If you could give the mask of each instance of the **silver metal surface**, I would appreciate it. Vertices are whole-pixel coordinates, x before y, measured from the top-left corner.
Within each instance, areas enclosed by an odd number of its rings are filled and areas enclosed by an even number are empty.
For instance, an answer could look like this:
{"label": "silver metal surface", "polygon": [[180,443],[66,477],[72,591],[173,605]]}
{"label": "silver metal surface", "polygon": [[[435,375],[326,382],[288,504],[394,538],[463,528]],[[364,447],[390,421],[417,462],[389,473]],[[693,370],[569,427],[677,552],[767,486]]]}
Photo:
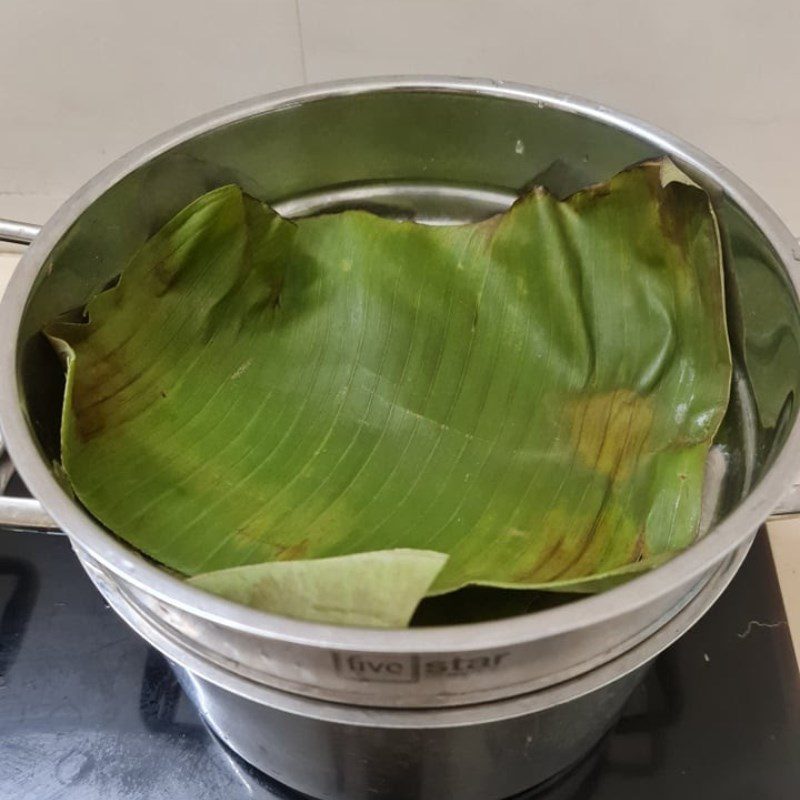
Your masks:
{"label": "silver metal surface", "polygon": [[51,533],[61,533],[60,529],[57,523],[46,513],[38,502],[27,498],[3,497],[0,503],[0,527],[7,527],[17,529],[32,530]]}
{"label": "silver metal surface", "polygon": [[[519,636],[514,640],[487,641],[491,623],[455,627],[455,633],[466,627],[476,638],[458,648],[448,644],[454,628],[418,629],[410,633],[438,633],[444,641],[426,649],[369,650],[362,646],[344,648],[326,641],[299,642],[271,637],[266,639],[194,615],[116,580],[114,574],[106,574],[107,583],[118,583],[117,589],[144,619],[202,658],[259,683],[306,696],[361,705],[404,708],[453,706],[488,701],[542,689],[589,671],[637,645],[670,619],[703,588],[703,580],[682,589],[663,603],[663,612],[650,619],[621,612],[613,624],[588,626],[567,640],[561,631],[536,631],[536,637]],[[537,619],[551,610],[506,622]],[[88,561],[83,551],[77,550],[86,567]]]}
{"label": "silver metal surface", "polygon": [[0,435],[0,528],[7,527],[19,530],[28,530],[51,533],[61,533],[60,527],[35,499],[12,497],[5,496],[4,493],[16,470],[5,447],[2,437]]}
{"label": "silver metal surface", "polygon": [[[243,103],[191,122],[137,149],[104,171],[66,202],[36,238],[15,271],[0,310],[0,422],[15,463],[27,485],[69,535],[84,559],[98,564],[138,608],[190,649],[240,674],[302,694],[371,705],[416,706],[458,705],[526,692],[592,669],[635,645],[683,607],[720,565],[766,518],[800,470],[800,435],[795,398],[800,397],[800,321],[796,289],[800,256],[794,239],[767,206],[740,181],[697,149],[646,124],[593,103],[547,91],[489,81],[430,78],[387,78],[309,87]],[[212,187],[231,182],[278,207],[312,210],[343,203],[384,207],[385,213],[401,215],[425,201],[434,207],[416,209],[431,221],[463,218],[517,192],[536,176],[560,195],[605,178],[632,162],[667,153],[711,193],[723,233],[736,378],[729,413],[719,439],[726,463],[717,511],[706,536],[672,561],[613,590],[531,615],[487,623],[399,631],[359,630],[290,620],[242,607],[188,586],[106,532],[64,489],[52,469],[58,453],[59,367],[38,331],[57,314],[79,306],[118,272],[133,252],[178,209]],[[450,666],[441,675],[425,666],[437,659]]]}
{"label": "silver metal surface", "polygon": [[466,724],[452,727],[386,728],[378,718],[371,727],[299,716],[248,700],[197,677],[180,667],[174,668],[180,682],[219,738],[249,763],[306,796],[327,800],[441,800],[447,798],[462,800],[502,800],[537,785],[577,763],[615,722],[627,700],[646,672],[645,665],[598,690],[559,705],[497,721]]}
{"label": "silver metal surface", "polygon": [[0,219],[0,241],[22,244],[30,244],[40,232],[41,227],[33,224],[3,219]]}
{"label": "silver metal surface", "polygon": [[[2,495],[15,471],[0,434],[0,527],[55,533],[60,533],[60,527],[44,509],[37,500],[6,497]],[[0,219],[0,241],[26,245],[31,243],[41,230],[40,226],[29,223]]]}
{"label": "silver metal surface", "polygon": [[[11,527],[18,530],[27,530],[52,533],[61,533],[61,527],[48,513],[38,501],[32,498],[24,498],[0,496],[0,527]],[[0,459],[0,492],[4,491],[15,470],[10,459]]]}
{"label": "silver metal surface", "polygon": [[113,608],[141,635],[173,662],[180,680],[214,732],[247,761],[291,787],[323,800],[352,800],[392,798],[486,800],[508,797],[540,782],[576,762],[611,725],[651,661],[695,623],[716,600],[737,571],[751,544],[750,539],[722,564],[696,598],[651,637],[622,656],[581,677],[536,693],[490,703],[450,709],[388,710],[335,704],[282,693],[224,670],[189,651],[142,616],[114,586],[106,582],[107,572],[90,564],[88,572]]}

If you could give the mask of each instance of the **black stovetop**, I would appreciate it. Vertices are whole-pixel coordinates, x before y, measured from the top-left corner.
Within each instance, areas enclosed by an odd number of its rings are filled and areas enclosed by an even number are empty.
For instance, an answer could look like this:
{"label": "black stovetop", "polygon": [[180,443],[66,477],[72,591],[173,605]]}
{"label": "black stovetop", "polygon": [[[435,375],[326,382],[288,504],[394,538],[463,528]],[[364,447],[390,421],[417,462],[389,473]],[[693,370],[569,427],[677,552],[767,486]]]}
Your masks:
{"label": "black stovetop", "polygon": [[[65,537],[0,531],[0,799],[19,800],[225,800],[300,797],[249,768],[211,736],[178,686],[167,664],[115,616],[82,572]],[[627,706],[621,721],[581,765],[551,784],[523,796],[545,800],[786,800],[800,797],[800,682],[767,539],[762,531],[738,576],[716,605],[684,638],[662,656]]]}

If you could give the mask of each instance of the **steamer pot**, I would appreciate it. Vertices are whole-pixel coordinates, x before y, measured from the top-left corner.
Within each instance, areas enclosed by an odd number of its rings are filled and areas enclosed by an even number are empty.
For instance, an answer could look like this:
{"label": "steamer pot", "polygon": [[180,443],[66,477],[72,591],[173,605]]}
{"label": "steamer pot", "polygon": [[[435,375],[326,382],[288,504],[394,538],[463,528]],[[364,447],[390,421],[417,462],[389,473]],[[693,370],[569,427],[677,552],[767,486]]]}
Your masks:
{"label": "steamer pot", "polygon": [[[37,501],[0,499],[0,523],[65,530],[85,568],[134,613],[192,657],[249,683],[313,700],[373,708],[434,709],[480,704],[526,695],[588,675],[637,648],[697,601],[733,552],[742,547],[789,489],[800,468],[797,398],[800,385],[800,317],[797,294],[800,249],[773,212],[739,180],[696,148],[651,126],[593,103],[555,92],[485,80],[407,77],[348,81],[283,92],[231,106],[174,129],[116,161],[71,197],[41,230],[14,222],[0,225],[0,236],[31,243],[14,274],[0,306],[0,426],[15,464]],[[291,620],[242,607],[184,584],[112,536],[75,501],[56,473],[60,369],[38,331],[55,315],[78,305],[120,271],[132,253],[177,210],[209,189],[233,181],[289,216],[355,206],[432,223],[474,219],[507,206],[534,175],[561,193],[606,178],[628,164],[667,153],[710,192],[723,233],[734,371],[732,398],[706,498],[707,534],[670,562],[615,589],[535,614],[485,623],[394,631],[345,628]]]}

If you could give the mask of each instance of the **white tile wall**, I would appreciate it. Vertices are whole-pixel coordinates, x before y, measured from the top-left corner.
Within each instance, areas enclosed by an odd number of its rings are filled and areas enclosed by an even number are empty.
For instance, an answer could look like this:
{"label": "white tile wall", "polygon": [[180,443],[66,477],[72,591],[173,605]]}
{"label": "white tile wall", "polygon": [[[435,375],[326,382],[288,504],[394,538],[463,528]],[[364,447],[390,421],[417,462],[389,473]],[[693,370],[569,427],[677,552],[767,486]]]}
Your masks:
{"label": "white tile wall", "polygon": [[0,298],[2,298],[4,291],[19,257],[18,253],[0,251]]}
{"label": "white tile wall", "polygon": [[693,141],[732,168],[762,194],[800,236],[800,38],[800,4],[795,0],[674,0],[667,4],[634,0],[202,0],[3,0],[0,62],[0,214],[42,222],[65,197],[108,161],[151,135],[189,117],[240,98],[301,83],[355,75],[427,72],[489,76],[538,84],[590,97],[646,118]]}
{"label": "white tile wall", "polygon": [[730,167],[765,197],[800,237],[800,4],[795,0],[673,0],[664,3],[639,0],[490,0],[299,0],[309,81],[356,75],[423,72],[478,75],[525,82],[575,93],[633,113],[685,137]]}
{"label": "white tile wall", "polygon": [[303,73],[295,0],[51,0],[3,0],[0,15],[0,215],[42,223],[67,196],[111,160],[158,132],[199,113],[250,96],[303,82]]}

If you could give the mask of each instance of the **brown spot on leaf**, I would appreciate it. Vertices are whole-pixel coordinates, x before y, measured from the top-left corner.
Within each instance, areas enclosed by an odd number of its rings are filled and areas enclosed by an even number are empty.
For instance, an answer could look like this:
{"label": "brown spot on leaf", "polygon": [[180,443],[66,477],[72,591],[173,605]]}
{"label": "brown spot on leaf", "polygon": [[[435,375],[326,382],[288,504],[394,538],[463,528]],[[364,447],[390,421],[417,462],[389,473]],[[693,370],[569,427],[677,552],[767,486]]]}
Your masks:
{"label": "brown spot on leaf", "polygon": [[627,478],[636,464],[639,454],[645,448],[653,423],[652,400],[629,389],[618,389],[613,391],[592,394],[574,399],[569,406],[570,440],[581,462],[586,466],[608,477]]}
{"label": "brown spot on leaf", "polygon": [[569,199],[573,206],[578,207],[589,204],[601,198],[611,195],[612,191],[612,186],[610,182],[603,182],[605,183],[594,184],[586,188],[581,190]]}
{"label": "brown spot on leaf", "polygon": [[547,581],[552,573],[558,571],[559,567],[567,554],[563,534],[557,533],[552,539],[552,543],[540,555],[534,563],[524,565],[514,576],[514,581],[518,583],[543,583]]}
{"label": "brown spot on leaf", "polygon": [[521,583],[544,583],[563,572],[575,559],[582,546],[582,539],[574,537],[575,531],[584,531],[591,527],[592,519],[586,515],[575,514],[574,510],[568,511],[558,508],[554,508],[545,515],[539,528],[532,532],[534,538],[539,541],[547,542],[547,546],[537,554],[536,559],[520,565],[520,570],[514,574],[514,581]]}
{"label": "brown spot on leaf", "polygon": [[672,183],[663,188],[661,199],[658,207],[660,225],[666,236],[682,249],[686,246],[686,238],[685,231],[688,220],[697,213],[694,203],[688,202],[682,190],[687,189],[691,191],[690,187]]}
{"label": "brown spot on leaf", "polygon": [[77,370],[75,374],[71,401],[76,431],[81,440],[86,442],[100,435],[109,424],[107,402],[128,384],[119,382],[120,363],[118,349],[115,348],[91,360],[88,366],[81,370]]}
{"label": "brown spot on leaf", "polygon": [[[140,410],[140,404],[130,401],[132,387],[141,377],[141,373],[126,368],[123,362],[125,355],[124,350],[119,346],[98,356],[84,350],[77,356],[86,358],[88,363],[75,373],[71,402],[76,431],[81,441],[87,442],[99,436],[109,429],[115,428],[138,414]],[[128,392],[127,402],[123,402],[119,397],[122,392]],[[154,400],[155,386],[149,392],[149,401]]]}
{"label": "brown spot on leaf", "polygon": [[309,542],[307,538],[290,545],[276,545],[277,551],[275,559],[281,561],[298,560],[304,558],[309,548]]}
{"label": "brown spot on leaf", "polygon": [[263,523],[258,522],[248,525],[243,525],[235,529],[231,535],[231,541],[235,546],[244,547],[248,547],[255,543],[260,542],[263,534]]}
{"label": "brown spot on leaf", "polygon": [[635,540],[630,559],[629,558],[630,563],[636,563],[645,560],[649,555],[644,528],[641,528]]}

